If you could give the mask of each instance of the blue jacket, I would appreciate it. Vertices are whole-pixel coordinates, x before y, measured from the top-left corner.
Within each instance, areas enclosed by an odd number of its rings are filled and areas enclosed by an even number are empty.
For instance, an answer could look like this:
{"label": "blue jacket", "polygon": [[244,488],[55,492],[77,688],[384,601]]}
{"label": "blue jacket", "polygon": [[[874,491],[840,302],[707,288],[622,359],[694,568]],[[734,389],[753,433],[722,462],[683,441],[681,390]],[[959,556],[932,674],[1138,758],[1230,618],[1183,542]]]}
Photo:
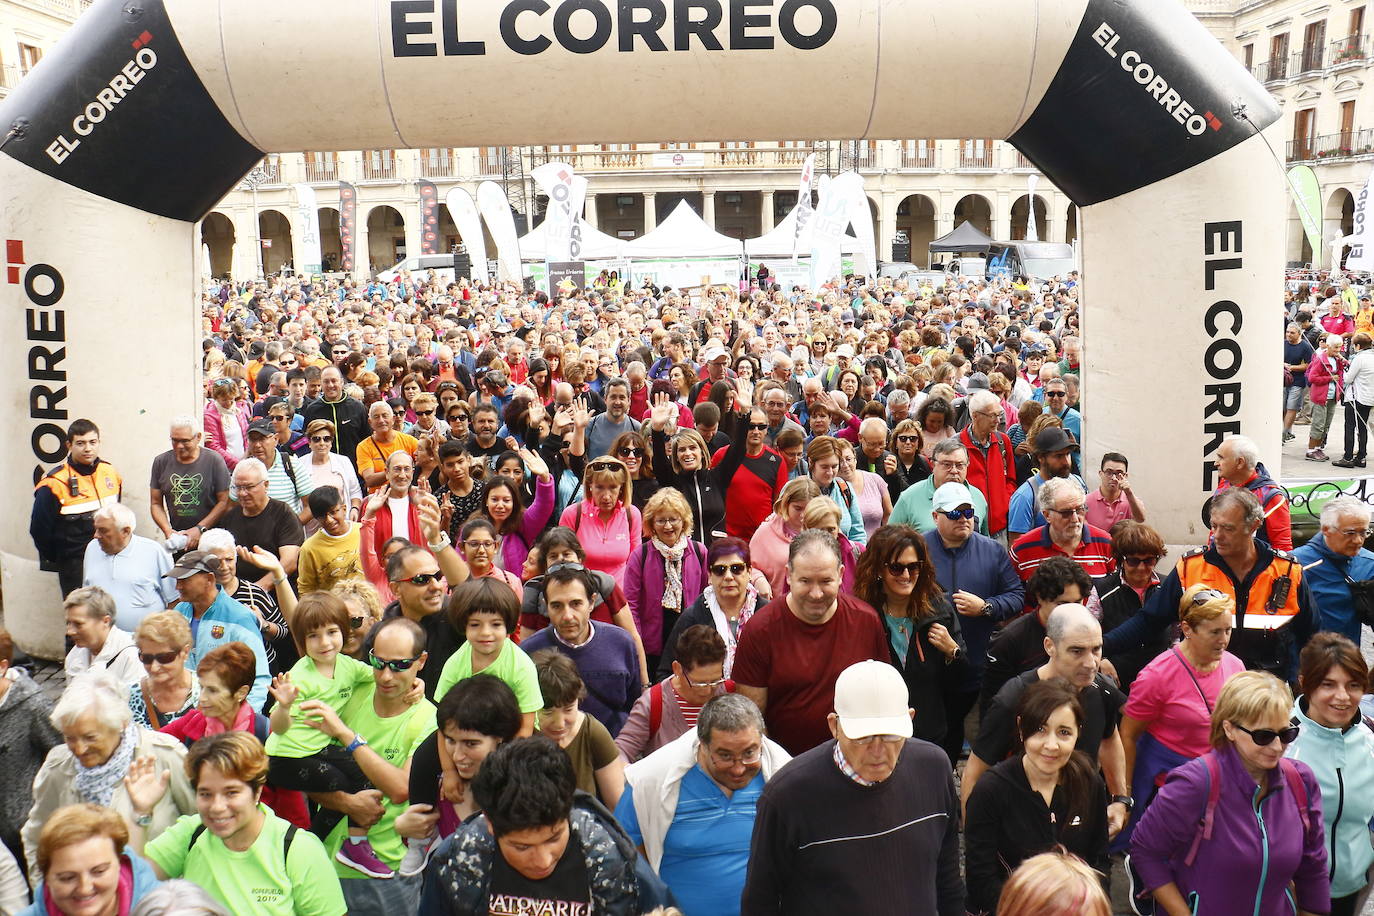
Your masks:
{"label": "blue jacket", "polygon": [[240,603],[231,597],[221,586],[217,586],[217,596],[198,623],[194,622],[192,605],[188,602],[180,602],[175,609],[192,625],[195,632],[193,650],[188,656],[186,664],[192,671],[207,652],[223,644],[235,641],[242,642],[253,650],[257,662],[253,686],[247,699],[254,710],[261,710],[267,698],[267,693],[271,678],[268,668],[266,651],[256,617]]}
{"label": "blue jacket", "polygon": [[961,547],[951,550],[945,546],[937,531],[933,530],[924,535],[939,585],[950,595],[959,590],[970,592],[989,602],[987,613],[979,616],[960,616],[959,621],[967,648],[969,665],[963,689],[976,692],[981,684],[983,670],[986,665],[988,645],[999,624],[1018,615],[1024,606],[1024,584],[1017,573],[1005,548],[992,539],[976,532]]}
{"label": "blue jacket", "polygon": [[867,535],[863,521],[857,493],[846,483],[847,494],[841,490],[838,475],[828,490],[822,490],[822,495],[828,496],[836,502],[841,512],[841,532],[853,543],[861,546],[867,543]]}
{"label": "blue jacket", "polygon": [[1326,728],[1311,719],[1303,708],[1305,697],[1294,703],[1292,722],[1302,727],[1298,740],[1287,749],[1286,756],[1303,762],[1310,767],[1321,789],[1332,898],[1354,894],[1365,886],[1367,869],[1374,863],[1374,849],[1370,840],[1370,824],[1374,817],[1374,730],[1367,726],[1358,708],[1345,729]]}
{"label": "blue jacket", "polygon": [[[131,898],[131,907],[137,903],[160,883],[151,865],[144,859],[126,848],[123,855],[131,862],[133,882]],[[44,884],[40,881],[35,890],[34,903],[19,912],[16,916],[47,916],[47,910],[44,905]]]}
{"label": "blue jacket", "polygon": [[1325,542],[1324,534],[1319,533],[1304,545],[1294,550],[1293,555],[1302,563],[1304,581],[1308,584],[1319,614],[1320,630],[1339,632],[1359,646],[1361,638],[1361,624],[1355,612],[1346,576],[1357,581],[1374,578],[1374,552],[1362,547],[1354,559],[1336,554]]}
{"label": "blue jacket", "polygon": [[[1184,864],[1207,806],[1211,780],[1203,757],[1174,769],[1143,815],[1131,840],[1131,859],[1145,886],[1152,890],[1173,881],[1187,901],[1196,896],[1195,913],[1252,913],[1256,916],[1292,916],[1296,908],[1316,913],[1330,911],[1330,888],[1319,782],[1305,763],[1296,763],[1308,796],[1308,829],[1304,835],[1301,817],[1286,779],[1277,768],[1271,775],[1269,793],[1264,798],[1232,745],[1216,752],[1221,784],[1210,839],[1201,840],[1192,866]],[[1295,883],[1296,907],[1288,895],[1288,883]]]}

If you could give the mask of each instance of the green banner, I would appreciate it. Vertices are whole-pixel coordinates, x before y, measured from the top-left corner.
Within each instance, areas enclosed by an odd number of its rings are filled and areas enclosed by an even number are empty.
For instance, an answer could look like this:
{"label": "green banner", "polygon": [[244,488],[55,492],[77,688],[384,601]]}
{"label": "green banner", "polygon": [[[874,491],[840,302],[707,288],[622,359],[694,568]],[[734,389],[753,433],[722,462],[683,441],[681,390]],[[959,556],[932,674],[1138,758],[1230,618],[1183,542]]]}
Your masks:
{"label": "green banner", "polygon": [[1321,194],[1318,180],[1311,166],[1299,165],[1289,169],[1287,175],[1291,192],[1294,198],[1300,219],[1312,251],[1312,264],[1319,267],[1323,262],[1324,254],[1322,240],[1322,217]]}

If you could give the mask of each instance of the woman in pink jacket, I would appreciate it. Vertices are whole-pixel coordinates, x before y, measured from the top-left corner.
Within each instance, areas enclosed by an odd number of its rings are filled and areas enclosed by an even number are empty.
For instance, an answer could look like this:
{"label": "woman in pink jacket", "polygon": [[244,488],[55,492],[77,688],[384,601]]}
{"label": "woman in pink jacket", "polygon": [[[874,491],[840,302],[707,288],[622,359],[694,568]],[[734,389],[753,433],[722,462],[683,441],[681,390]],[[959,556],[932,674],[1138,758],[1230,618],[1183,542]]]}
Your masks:
{"label": "woman in pink jacket", "polygon": [[206,403],[203,418],[206,446],[222,456],[231,472],[245,455],[249,420],[249,410],[246,404],[237,400],[238,382],[235,378],[224,377],[216,380],[211,386],[211,400]]}
{"label": "woman in pink jacket", "polygon": [[774,595],[782,594],[786,584],[787,559],[790,543],[804,527],[803,516],[807,503],[821,494],[818,485],[808,476],[787,482],[774,504],[774,510],[754,534],[750,542],[751,564],[766,577]]}
{"label": "woman in pink jacket", "polygon": [[1332,417],[1342,402],[1343,388],[1343,377],[1347,364],[1341,353],[1344,339],[1336,334],[1329,334],[1325,339],[1323,348],[1311,358],[1306,374],[1313,406],[1308,448],[1305,454],[1306,460],[1325,461],[1329,458],[1324,451],[1328,431]]}

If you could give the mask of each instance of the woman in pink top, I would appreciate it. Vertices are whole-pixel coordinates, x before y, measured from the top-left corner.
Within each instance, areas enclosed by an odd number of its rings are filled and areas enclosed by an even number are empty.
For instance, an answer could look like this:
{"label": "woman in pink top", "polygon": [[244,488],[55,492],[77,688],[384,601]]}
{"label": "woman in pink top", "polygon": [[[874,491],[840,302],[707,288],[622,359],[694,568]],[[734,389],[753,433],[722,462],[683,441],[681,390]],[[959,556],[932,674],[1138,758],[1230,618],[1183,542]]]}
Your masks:
{"label": "woman in pink top", "polygon": [[790,543],[804,527],[803,517],[805,509],[810,500],[821,495],[818,485],[809,476],[788,481],[781,491],[773,507],[773,511],[753,535],[749,547],[753,567],[765,576],[774,595],[781,595],[786,584],[786,567]]}
{"label": "woman in pink top", "polygon": [[1211,714],[1225,680],[1246,668],[1240,659],[1227,651],[1234,621],[1234,598],[1200,583],[1185,590],[1180,601],[1179,616],[1183,639],[1148,663],[1131,686],[1120,729],[1135,805],[1130,822],[1117,841],[1126,842],[1135,824],[1170,770],[1210,751]]}
{"label": "woman in pink top", "polygon": [[575,530],[586,552],[585,566],[609,574],[623,590],[626,562],[642,542],[642,513],[632,505],[632,485],[627,466],[616,457],[602,456],[589,462],[584,473],[583,485],[585,498],[567,507],[560,517],[559,524]]}

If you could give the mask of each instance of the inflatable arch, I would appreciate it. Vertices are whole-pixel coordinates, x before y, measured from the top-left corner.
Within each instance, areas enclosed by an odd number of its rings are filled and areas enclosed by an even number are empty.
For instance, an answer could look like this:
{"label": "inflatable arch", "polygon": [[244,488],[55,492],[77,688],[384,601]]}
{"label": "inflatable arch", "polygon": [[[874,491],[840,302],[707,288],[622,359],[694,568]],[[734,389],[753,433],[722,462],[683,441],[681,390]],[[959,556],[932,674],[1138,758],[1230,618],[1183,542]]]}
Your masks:
{"label": "inflatable arch", "polygon": [[1201,540],[1200,501],[1213,484],[1212,453],[1223,434],[1244,431],[1276,465],[1279,341],[1274,316],[1284,239],[1281,171],[1257,134],[1279,118],[1274,101],[1176,0],[988,0],[960,5],[921,0],[137,0],[99,0],[0,108],[0,194],[7,276],[0,293],[0,359],[27,377],[6,386],[0,416],[11,437],[0,451],[0,552],[7,623],[25,649],[51,656],[61,652],[56,576],[38,572],[27,526],[34,475],[61,460],[64,425],[84,415],[103,428],[103,454],[124,473],[126,499],[145,517],[150,458],[166,448],[169,417],[199,411],[198,253],[194,225],[266,152],[728,138],[973,136],[1007,138],[1083,209],[1089,422],[1084,463],[1090,474],[1103,450],[1125,451],[1154,522],[1172,544]]}

